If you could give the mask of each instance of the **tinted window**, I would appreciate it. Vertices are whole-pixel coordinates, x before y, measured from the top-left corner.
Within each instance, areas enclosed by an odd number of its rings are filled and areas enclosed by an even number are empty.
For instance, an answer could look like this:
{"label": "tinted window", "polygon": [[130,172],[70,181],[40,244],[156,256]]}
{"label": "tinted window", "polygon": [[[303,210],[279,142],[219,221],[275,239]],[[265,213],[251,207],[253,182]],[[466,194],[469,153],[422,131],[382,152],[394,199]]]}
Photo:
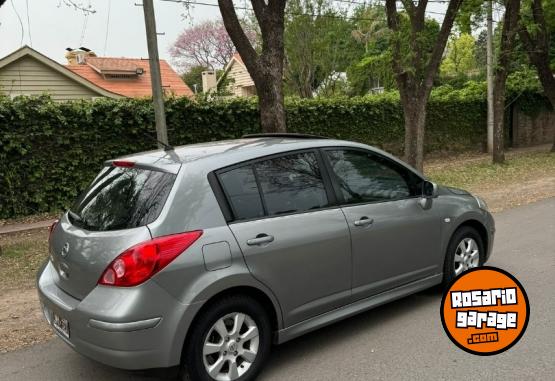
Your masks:
{"label": "tinted window", "polygon": [[268,215],[276,215],[288,213],[301,212],[320,208],[328,206],[328,200],[315,153],[301,153],[268,160],[255,164],[255,168],[263,195]]}
{"label": "tinted window", "polygon": [[386,158],[361,151],[339,150],[335,151],[326,151],[339,184],[345,203],[355,203],[402,199],[420,194],[421,181],[418,176],[394,162]]}
{"label": "tinted window", "polygon": [[146,225],[154,221],[160,213],[174,182],[176,176],[168,173],[143,169],[114,167],[109,166],[104,168],[91,185],[78,199],[70,211],[70,218],[74,224],[89,230],[101,231],[133,228]]}
{"label": "tinted window", "polygon": [[232,209],[235,219],[249,219],[264,216],[264,213],[256,181],[254,175],[253,170],[251,166],[247,166],[228,171],[220,175],[220,180]]}

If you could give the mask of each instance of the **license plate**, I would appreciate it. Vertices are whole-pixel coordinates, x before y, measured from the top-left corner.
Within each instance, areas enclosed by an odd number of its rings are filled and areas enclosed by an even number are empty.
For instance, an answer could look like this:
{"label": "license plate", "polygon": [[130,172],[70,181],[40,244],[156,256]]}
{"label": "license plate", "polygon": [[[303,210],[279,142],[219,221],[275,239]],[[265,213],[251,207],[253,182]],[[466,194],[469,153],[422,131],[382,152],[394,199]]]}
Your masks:
{"label": "license plate", "polygon": [[65,337],[69,339],[70,335],[69,322],[65,319],[62,318],[54,313],[52,323],[55,329],[59,332]]}

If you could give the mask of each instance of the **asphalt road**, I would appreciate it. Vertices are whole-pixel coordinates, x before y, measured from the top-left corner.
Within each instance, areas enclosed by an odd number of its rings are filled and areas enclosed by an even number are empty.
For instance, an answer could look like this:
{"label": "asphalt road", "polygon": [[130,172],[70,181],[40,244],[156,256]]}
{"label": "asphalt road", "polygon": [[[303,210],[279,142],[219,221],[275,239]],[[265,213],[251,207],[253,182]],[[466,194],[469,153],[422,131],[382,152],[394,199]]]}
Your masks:
{"label": "asphalt road", "polygon": [[[496,214],[497,232],[494,254],[489,264],[509,271],[521,281],[529,296],[531,307],[531,315],[527,331],[518,344],[505,353],[488,357],[475,356],[462,351],[453,345],[443,331],[439,316],[440,294],[438,290],[425,291],[330,326],[275,348],[270,361],[260,379],[265,380],[434,380],[438,379],[461,380],[477,379],[500,380],[546,380],[555,378],[555,198]],[[131,372],[118,370],[98,364],[75,353],[59,340],[55,339],[50,342],[0,356],[0,380],[106,380],[115,381],[164,379],[167,375],[161,371]]]}

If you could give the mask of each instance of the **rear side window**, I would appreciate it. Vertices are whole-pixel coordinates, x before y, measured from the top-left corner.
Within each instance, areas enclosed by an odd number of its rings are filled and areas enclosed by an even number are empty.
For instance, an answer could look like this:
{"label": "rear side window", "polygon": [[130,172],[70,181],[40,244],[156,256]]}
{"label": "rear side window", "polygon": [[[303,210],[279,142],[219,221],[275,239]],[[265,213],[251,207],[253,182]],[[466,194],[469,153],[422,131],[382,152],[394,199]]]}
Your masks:
{"label": "rear side window", "polygon": [[88,230],[101,231],[128,229],[146,225],[154,221],[159,215],[164,205],[177,175],[163,172],[138,168],[109,167],[104,168],[86,191],[84,191],[70,210],[69,215],[73,224]]}
{"label": "rear side window", "polygon": [[328,199],[315,153],[299,153],[255,163],[255,168],[268,215],[273,216],[283,214],[308,211],[328,206]]}
{"label": "rear side window", "polygon": [[224,173],[220,174],[220,180],[223,188],[226,194],[235,218],[240,220],[260,217],[264,216],[264,212],[252,166],[245,166],[228,171]]}
{"label": "rear side window", "polygon": [[218,173],[219,180],[232,211],[234,220],[242,220],[309,211],[330,206],[316,155],[312,152],[293,154],[247,164],[243,166]]}

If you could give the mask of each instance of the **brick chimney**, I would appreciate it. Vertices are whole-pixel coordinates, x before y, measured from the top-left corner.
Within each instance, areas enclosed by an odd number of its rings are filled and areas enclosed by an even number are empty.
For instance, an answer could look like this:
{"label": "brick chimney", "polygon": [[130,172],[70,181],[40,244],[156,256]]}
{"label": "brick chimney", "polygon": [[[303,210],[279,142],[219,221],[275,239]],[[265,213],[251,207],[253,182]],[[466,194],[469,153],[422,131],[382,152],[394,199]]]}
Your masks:
{"label": "brick chimney", "polygon": [[66,48],[66,52],[65,56],[67,60],[69,65],[82,65],[86,64],[86,59],[89,57],[96,57],[95,53],[89,49],[82,47],[78,49]]}
{"label": "brick chimney", "polygon": [[216,73],[213,69],[209,71],[203,71],[202,74],[202,87],[203,93],[215,92],[217,89],[217,82]]}

